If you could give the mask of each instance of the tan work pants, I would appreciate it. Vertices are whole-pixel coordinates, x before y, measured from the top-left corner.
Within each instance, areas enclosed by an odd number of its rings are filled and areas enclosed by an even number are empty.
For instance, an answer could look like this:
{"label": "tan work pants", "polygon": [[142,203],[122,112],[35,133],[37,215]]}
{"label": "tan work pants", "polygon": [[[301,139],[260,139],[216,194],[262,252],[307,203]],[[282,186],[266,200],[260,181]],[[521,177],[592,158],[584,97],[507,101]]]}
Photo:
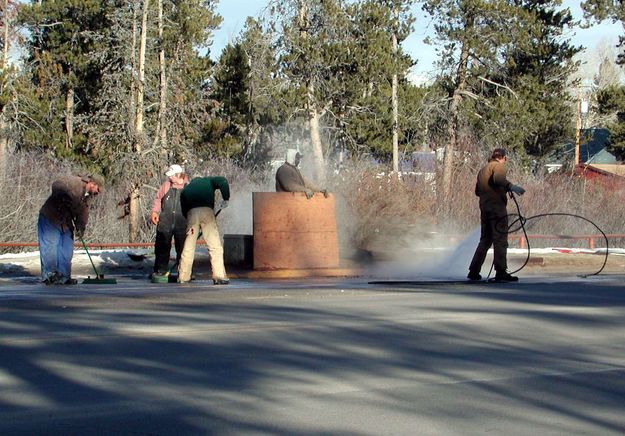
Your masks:
{"label": "tan work pants", "polygon": [[187,231],[193,228],[193,234],[187,234],[181,256],[179,268],[179,281],[186,282],[190,280],[198,236],[200,229],[209,253],[213,279],[227,279],[223,257],[223,249],[220,238],[213,209],[206,207],[192,208],[188,213],[187,218]]}

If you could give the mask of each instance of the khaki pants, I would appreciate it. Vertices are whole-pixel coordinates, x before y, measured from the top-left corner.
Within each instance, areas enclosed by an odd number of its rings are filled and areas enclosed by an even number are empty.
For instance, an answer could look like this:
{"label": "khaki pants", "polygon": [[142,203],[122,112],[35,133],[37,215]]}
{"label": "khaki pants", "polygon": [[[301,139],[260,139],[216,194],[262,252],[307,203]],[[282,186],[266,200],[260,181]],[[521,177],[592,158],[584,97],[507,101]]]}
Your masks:
{"label": "khaki pants", "polygon": [[213,209],[206,207],[192,208],[188,213],[187,218],[187,230],[193,228],[193,234],[187,235],[185,241],[180,260],[179,271],[179,281],[186,282],[190,280],[196,247],[197,239],[200,229],[203,238],[206,243],[210,258],[213,279],[227,279],[223,257],[223,249],[220,238]]}

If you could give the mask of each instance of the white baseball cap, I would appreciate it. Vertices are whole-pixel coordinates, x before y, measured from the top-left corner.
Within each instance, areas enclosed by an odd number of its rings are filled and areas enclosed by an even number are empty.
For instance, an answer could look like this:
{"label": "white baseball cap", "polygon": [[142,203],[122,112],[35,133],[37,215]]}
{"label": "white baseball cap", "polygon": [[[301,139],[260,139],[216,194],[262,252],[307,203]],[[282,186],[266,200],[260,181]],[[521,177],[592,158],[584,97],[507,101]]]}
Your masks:
{"label": "white baseball cap", "polygon": [[172,165],[171,165],[165,173],[165,175],[169,177],[174,175],[184,173],[184,169],[180,165],[174,164]]}

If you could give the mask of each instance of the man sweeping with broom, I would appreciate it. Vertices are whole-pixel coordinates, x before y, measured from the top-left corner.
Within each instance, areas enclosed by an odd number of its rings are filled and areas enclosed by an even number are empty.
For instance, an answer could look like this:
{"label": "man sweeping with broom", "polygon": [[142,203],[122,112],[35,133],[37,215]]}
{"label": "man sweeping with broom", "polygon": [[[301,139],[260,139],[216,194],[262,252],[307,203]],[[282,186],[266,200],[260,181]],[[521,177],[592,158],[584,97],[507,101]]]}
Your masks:
{"label": "man sweeping with broom", "polygon": [[[227,207],[230,196],[229,183],[224,177],[216,176],[214,177],[195,177],[183,190],[180,197],[182,213],[187,219],[187,233],[180,261],[178,283],[188,283],[191,278],[191,271],[194,259],[197,240],[200,230],[210,255],[213,283],[217,285],[225,285],[229,283],[224,265],[223,250],[216,221],[216,215],[223,209]],[[222,198],[219,211],[215,213],[215,190],[220,190]]]}
{"label": "man sweeping with broom", "polygon": [[70,285],[77,284],[77,280],[71,277],[71,265],[73,254],[75,237],[82,239],[88,221],[90,204],[103,186],[103,179],[96,175],[88,175],[84,176],[65,176],[53,182],[51,194],[40,209],[38,221],[38,239],[40,254],[42,281],[47,285]]}

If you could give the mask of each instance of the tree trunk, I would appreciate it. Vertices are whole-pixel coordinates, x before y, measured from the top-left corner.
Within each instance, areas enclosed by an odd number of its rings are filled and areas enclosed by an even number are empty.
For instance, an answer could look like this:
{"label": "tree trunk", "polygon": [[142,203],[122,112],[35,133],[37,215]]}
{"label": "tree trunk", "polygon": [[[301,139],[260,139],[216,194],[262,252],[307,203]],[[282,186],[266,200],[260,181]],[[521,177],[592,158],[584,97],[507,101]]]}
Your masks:
{"label": "tree trunk", "polygon": [[[0,178],[6,174],[9,147],[8,132],[8,124],[6,120],[6,105],[0,109]],[[0,61],[0,67],[3,72],[7,72],[6,67],[8,62],[9,42],[9,25],[8,0],[2,0],[3,16],[3,37],[2,58]],[[8,81],[8,77],[4,79]],[[9,90],[5,90],[6,93]]]}
{"label": "tree trunk", "polygon": [[[321,183],[325,182],[325,168],[323,154],[323,150],[320,131],[320,119],[321,117],[317,103],[314,96],[315,88],[312,77],[306,77],[307,89],[307,99],[306,103],[308,115],[308,125],[313,157],[314,173],[315,181]],[[308,6],[306,0],[300,0],[299,5],[298,23],[300,31],[300,36],[304,39],[308,39]]]}
{"label": "tree trunk", "polygon": [[455,160],[455,152],[460,129],[460,120],[459,111],[462,100],[462,94],[466,85],[466,75],[468,64],[469,55],[468,44],[463,42],[460,56],[460,60],[456,76],[456,85],[452,97],[450,105],[450,122],[448,128],[448,140],[445,149],[443,168],[441,196],[439,199],[439,210],[446,214],[450,211],[453,171]]}
{"label": "tree trunk", "polygon": [[9,49],[9,0],[2,0],[3,22],[3,46],[2,53],[3,51],[2,64],[3,71],[7,64]]}
{"label": "tree trunk", "polygon": [[244,143],[244,160],[252,160],[254,144],[257,136],[255,133],[254,123],[254,108],[253,104],[254,94],[254,84],[252,70],[253,67],[250,55],[246,53],[247,59],[248,72],[247,77],[249,85],[248,92],[248,106],[246,116],[246,135]]}
{"label": "tree trunk", "polygon": [[[138,67],[138,72],[135,119],[134,152],[139,154],[142,150],[142,146],[144,139],[144,125],[143,121],[144,115],[145,60],[147,33],[147,27],[149,4],[149,0],[143,0],[142,22],[139,48]],[[138,238],[139,224],[138,202],[140,186],[137,182],[132,189],[129,196],[129,242],[136,242]]]}
{"label": "tree trunk", "polygon": [[142,21],[140,38],[138,62],[137,93],[136,91],[135,131],[136,135],[135,151],[140,152],[142,147],[144,124],[143,120],[144,114],[145,73],[145,59],[146,51],[147,27],[149,4],[149,0],[143,0],[143,4]]}
{"label": "tree trunk", "polygon": [[158,0],[158,25],[159,53],[159,100],[159,111],[156,129],[155,132],[154,143],[159,142],[161,149],[161,153],[167,154],[167,139],[165,123],[167,106],[166,103],[166,92],[167,88],[166,75],[166,62],[163,41],[163,11],[162,0]]}
{"label": "tree trunk", "polygon": [[312,148],[314,168],[314,176],[316,181],[320,183],[325,183],[325,168],[321,138],[320,131],[320,114],[314,102],[311,95],[309,95],[309,127],[311,144]]}
{"label": "tree trunk", "polygon": [[72,150],[73,132],[73,120],[74,98],[74,90],[71,86],[66,92],[65,111],[65,118],[66,140],[66,150]]}
{"label": "tree trunk", "polygon": [[[133,0],[132,5],[133,10],[132,27],[131,56],[130,60],[131,72],[131,77],[129,95],[130,99],[129,100],[128,112],[129,116],[129,128],[132,133],[132,137],[135,138],[135,128],[136,122],[135,118],[136,112],[136,92],[137,58],[136,54],[137,40],[137,17],[138,13],[137,0]],[[133,143],[130,147],[134,147]]]}
{"label": "tree trunk", "polygon": [[[398,76],[395,70],[392,79],[392,148],[393,168],[393,172],[398,173],[399,169],[398,142],[399,133],[398,116]],[[398,47],[397,35],[393,32],[392,37],[393,58],[396,62]]]}
{"label": "tree trunk", "polygon": [[6,174],[8,165],[7,161],[9,153],[8,124],[6,121],[5,109],[3,108],[0,114],[0,179]]}

